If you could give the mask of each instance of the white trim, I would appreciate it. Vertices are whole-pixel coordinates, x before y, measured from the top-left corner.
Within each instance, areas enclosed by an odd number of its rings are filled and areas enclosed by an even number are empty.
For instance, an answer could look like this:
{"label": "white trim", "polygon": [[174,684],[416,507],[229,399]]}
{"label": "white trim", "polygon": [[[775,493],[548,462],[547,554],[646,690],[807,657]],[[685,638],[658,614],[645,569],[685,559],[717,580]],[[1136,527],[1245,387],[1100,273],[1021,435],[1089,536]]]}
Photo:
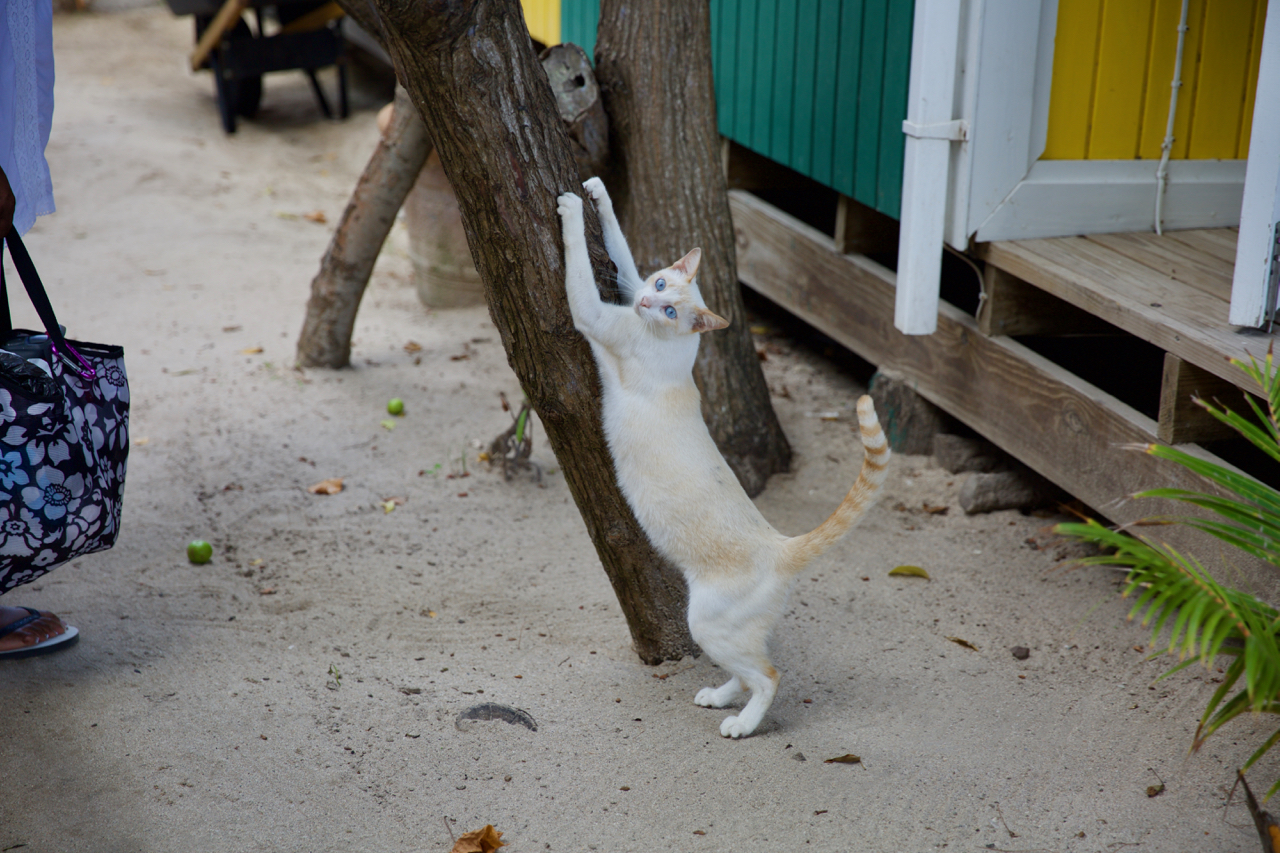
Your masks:
{"label": "white trim", "polygon": [[[895,327],[907,334],[930,334],[936,330],[950,155],[953,143],[945,138],[922,138],[908,134],[905,146],[899,252],[895,301]],[[921,128],[952,122],[961,0],[917,0],[914,11],[912,50],[907,123]]]}
{"label": "white trim", "polygon": [[[976,230],[977,241],[1037,238],[1094,233],[1154,231],[1155,161],[1038,160],[1027,175]],[[1239,223],[1245,175],[1245,160],[1176,160],[1169,163],[1169,181],[1164,202],[1164,228],[1173,229],[1230,227]]]}
{"label": "white trim", "polygon": [[1280,2],[1270,2],[1264,32],[1244,188],[1229,317],[1231,324],[1254,327],[1263,324],[1270,306],[1265,305],[1274,230],[1280,215],[1280,113],[1275,109],[1280,100]]}
{"label": "white trim", "polygon": [[925,125],[917,124],[905,119],[902,124],[902,130],[905,135],[919,139],[941,139],[951,141],[965,141],[968,137],[968,123],[959,119]]}

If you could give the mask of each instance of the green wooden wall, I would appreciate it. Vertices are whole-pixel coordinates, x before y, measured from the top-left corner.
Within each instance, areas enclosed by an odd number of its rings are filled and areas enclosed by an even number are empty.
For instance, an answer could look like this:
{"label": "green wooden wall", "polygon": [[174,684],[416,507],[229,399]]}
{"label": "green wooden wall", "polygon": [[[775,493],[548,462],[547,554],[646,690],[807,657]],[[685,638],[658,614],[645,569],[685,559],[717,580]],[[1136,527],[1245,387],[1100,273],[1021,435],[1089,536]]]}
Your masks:
{"label": "green wooden wall", "polygon": [[[724,136],[897,219],[900,214],[904,138],[900,128],[906,113],[914,0],[711,0],[713,58],[719,129]],[[562,0],[562,38],[593,53],[599,6],[593,0]]]}

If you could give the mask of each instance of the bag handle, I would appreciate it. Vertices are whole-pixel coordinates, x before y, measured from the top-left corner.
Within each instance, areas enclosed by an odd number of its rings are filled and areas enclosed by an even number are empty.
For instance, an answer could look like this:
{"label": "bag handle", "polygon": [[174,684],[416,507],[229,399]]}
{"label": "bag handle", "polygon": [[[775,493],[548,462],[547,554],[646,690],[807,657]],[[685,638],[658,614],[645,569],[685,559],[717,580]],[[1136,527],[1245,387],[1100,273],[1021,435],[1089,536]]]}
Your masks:
{"label": "bag handle", "polygon": [[[72,368],[87,382],[96,378],[96,370],[66,341],[46,292],[33,263],[16,229],[12,227],[5,239],[15,267],[40,320],[44,324],[45,330],[53,342],[53,352],[69,361],[73,357]],[[2,269],[0,269],[0,302],[3,306],[0,315],[6,334],[12,331],[12,323]]]}

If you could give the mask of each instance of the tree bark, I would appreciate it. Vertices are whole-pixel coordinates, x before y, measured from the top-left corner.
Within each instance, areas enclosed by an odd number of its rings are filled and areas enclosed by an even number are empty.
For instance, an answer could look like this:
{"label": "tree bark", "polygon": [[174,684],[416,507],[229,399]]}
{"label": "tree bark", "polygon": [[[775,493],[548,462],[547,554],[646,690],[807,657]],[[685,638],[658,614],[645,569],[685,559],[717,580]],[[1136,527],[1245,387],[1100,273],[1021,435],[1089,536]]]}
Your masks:
{"label": "tree bark", "polygon": [[404,89],[397,86],[393,118],[359,180],[312,283],[303,326],[297,345],[297,362],[304,367],[340,368],[349,365],[351,337],[358,308],[377,258],[398,213],[431,151],[431,142],[421,118]]}
{"label": "tree bark", "polygon": [[712,75],[710,13],[708,0],[603,0],[596,44],[596,73],[609,119],[613,183],[609,189],[641,274],[668,266],[696,245],[704,249],[697,282],[708,307],[730,321],[729,330],[704,335],[693,377],[702,392],[703,414],[713,438],[746,491],[753,496],[762,491],[769,475],[789,469],[791,450],[775,414],[747,324],[736,268],[735,240],[720,153]]}
{"label": "tree bark", "polygon": [[[593,357],[585,340],[574,328],[565,297],[563,251],[556,199],[563,192],[583,193],[568,138],[546,76],[534,52],[517,0],[341,0],[343,5],[372,4],[382,19],[382,33],[400,78],[421,113],[457,197],[473,258],[483,281],[491,315],[513,367],[544,428],[628,622],[640,658],[652,664],[696,651],[685,622],[685,585],[679,571],[652,548],[618,488],[600,420],[600,388]],[[614,295],[595,209],[586,204],[588,236],[599,287]]]}

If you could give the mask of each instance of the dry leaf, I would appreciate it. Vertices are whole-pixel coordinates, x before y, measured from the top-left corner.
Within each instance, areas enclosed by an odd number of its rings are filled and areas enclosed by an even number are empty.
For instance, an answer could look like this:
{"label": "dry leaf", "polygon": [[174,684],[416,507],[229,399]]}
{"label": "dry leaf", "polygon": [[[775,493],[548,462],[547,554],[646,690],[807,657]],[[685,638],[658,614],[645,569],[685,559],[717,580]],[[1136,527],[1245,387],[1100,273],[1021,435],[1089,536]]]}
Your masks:
{"label": "dry leaf", "polygon": [[931,514],[936,514],[941,515],[947,513],[949,508],[947,505],[932,506],[925,501],[922,505],[925,512]]}
{"label": "dry leaf", "polygon": [[458,837],[450,853],[492,853],[499,848],[508,845],[500,839],[502,834],[491,825],[487,825],[481,829],[466,833]]}
{"label": "dry leaf", "polygon": [[1158,785],[1152,785],[1147,787],[1146,794],[1149,798],[1153,798],[1163,793],[1166,787],[1163,783]]}
{"label": "dry leaf", "polygon": [[465,353],[463,354],[455,355],[450,357],[450,361],[455,361],[468,360],[470,355]]}
{"label": "dry leaf", "polygon": [[265,350],[260,346],[255,346],[242,349],[240,353],[244,355],[249,355],[260,354]]}
{"label": "dry leaf", "polygon": [[267,587],[259,590],[259,595],[274,595],[277,591],[275,587]]}
{"label": "dry leaf", "polygon": [[307,488],[307,491],[312,494],[323,495],[332,495],[340,493],[343,489],[343,478],[328,478]]}
{"label": "dry leaf", "polygon": [[848,764],[861,764],[862,762],[861,757],[853,754],[846,754],[826,760],[822,763],[829,764],[835,763]]}
{"label": "dry leaf", "polygon": [[149,437],[139,437],[134,440],[134,446],[143,446],[147,445],[150,441]]}
{"label": "dry leaf", "polygon": [[396,504],[394,501],[384,501],[381,505],[384,510],[384,515],[395,510]]}
{"label": "dry leaf", "polygon": [[396,425],[395,421],[390,419],[386,419],[381,421],[381,426],[385,429],[389,431],[394,429]]}
{"label": "dry leaf", "polygon": [[920,577],[926,580],[931,579],[927,571],[920,567],[911,565],[901,565],[887,572],[889,576],[901,576]]}
{"label": "dry leaf", "polygon": [[222,327],[222,331],[228,333],[240,331],[243,327],[240,325],[230,325]]}
{"label": "dry leaf", "polygon": [[408,353],[414,353],[422,351],[423,347],[417,342],[410,340],[402,348]]}
{"label": "dry leaf", "polygon": [[322,210],[316,210],[312,212],[304,214],[303,218],[314,223],[320,224],[324,224],[327,222],[327,218],[325,214]]}
{"label": "dry leaf", "polygon": [[979,651],[978,647],[968,641],[958,637],[950,636],[946,636],[946,639],[965,648],[975,652]]}

